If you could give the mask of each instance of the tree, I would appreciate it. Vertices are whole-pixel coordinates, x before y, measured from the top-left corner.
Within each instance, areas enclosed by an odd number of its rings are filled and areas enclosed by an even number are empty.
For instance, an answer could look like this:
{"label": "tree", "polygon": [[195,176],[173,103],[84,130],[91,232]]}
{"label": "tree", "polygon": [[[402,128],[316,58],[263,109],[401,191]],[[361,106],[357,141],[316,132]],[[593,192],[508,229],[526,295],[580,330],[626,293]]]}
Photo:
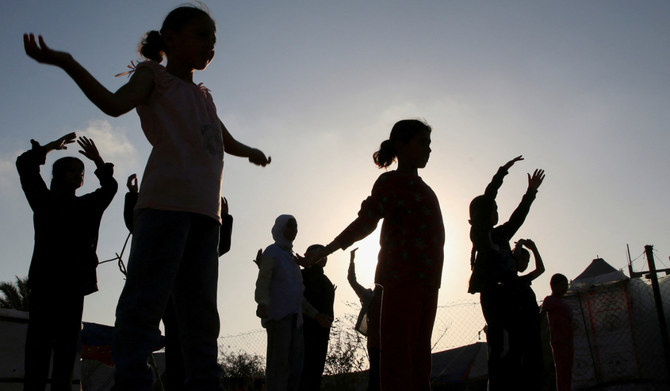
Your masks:
{"label": "tree", "polygon": [[16,276],[16,282],[0,282],[0,293],[5,297],[0,297],[0,308],[5,308],[28,312],[29,308],[29,290],[27,285],[28,277],[22,278]]}

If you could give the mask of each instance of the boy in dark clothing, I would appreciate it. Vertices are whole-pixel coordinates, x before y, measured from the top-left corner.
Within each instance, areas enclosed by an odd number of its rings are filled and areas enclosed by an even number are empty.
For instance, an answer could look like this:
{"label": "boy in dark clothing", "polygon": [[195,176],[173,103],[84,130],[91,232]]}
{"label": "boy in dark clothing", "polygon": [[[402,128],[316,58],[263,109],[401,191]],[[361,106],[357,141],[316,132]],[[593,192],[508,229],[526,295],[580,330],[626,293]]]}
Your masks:
{"label": "boy in dark clothing", "polygon": [[473,244],[471,259],[472,273],[468,291],[473,294],[480,291],[480,300],[483,314],[487,324],[487,341],[489,349],[489,389],[493,391],[512,387],[509,374],[516,372],[503,367],[503,359],[505,348],[505,333],[509,331],[514,312],[512,306],[514,285],[516,276],[515,263],[509,243],[512,237],[524,222],[537,191],[544,178],[544,170],[535,170],[532,176],[528,173],[528,188],[519,205],[506,223],[496,226],[498,219],[497,205],[495,199],[504,177],[515,162],[523,160],[521,155],[501,166],[487,187],[484,194],[473,199],[470,205],[470,222],[471,226],[470,237]]}
{"label": "boy in dark clothing", "polygon": [[[301,379],[300,391],[307,391],[319,390],[328,350],[328,345],[330,333],[330,327],[324,327],[317,321],[309,317],[304,317],[303,331],[304,339],[304,361]],[[312,266],[301,270],[304,288],[303,297],[319,312],[326,315],[332,319],[334,315],[333,309],[335,293],[335,287],[325,274],[323,269],[328,261],[326,256]],[[314,250],[324,248],[323,245],[316,244],[308,247],[305,256],[309,256]]]}
{"label": "boy in dark clothing", "polygon": [[520,274],[525,272],[529,266],[530,254],[528,250],[532,251],[535,262],[535,269],[526,274],[517,276],[514,291],[514,310],[510,332],[510,350],[509,354],[512,368],[519,369],[517,373],[512,375],[518,377],[517,389],[521,391],[526,390],[539,390],[542,385],[543,359],[541,339],[539,308],[535,294],[531,287],[532,281],[544,273],[545,269],[542,259],[534,242],[529,239],[519,239],[512,252],[515,260],[515,271]]}
{"label": "boy in dark clothing", "polygon": [[[166,391],[184,391],[186,376],[180,344],[178,324],[172,299],[168,304],[162,319],[165,329],[165,349],[166,353],[165,357],[166,361],[165,380],[164,384]],[[221,256],[229,251],[231,246],[231,242],[233,218],[229,213],[228,203],[226,199],[222,197],[221,202],[221,213],[222,223],[220,229],[218,252],[219,256]],[[137,201],[139,193],[136,174],[131,174],[127,180],[127,187],[129,191],[126,193],[124,207],[124,221],[127,228],[132,234],[134,225],[133,222],[134,211]]]}
{"label": "boy in dark clothing", "polygon": [[47,153],[53,150],[62,150],[75,141],[76,133],[70,133],[43,146],[31,139],[32,148],[18,157],[16,163],[22,187],[33,213],[35,235],[34,249],[29,272],[29,287],[30,315],[26,339],[24,390],[45,390],[51,357],[53,351],[53,363],[51,389],[55,391],[70,390],[83,309],[84,296],[97,291],[96,267],[99,261],[96,254],[99,226],[103,213],[115,195],[118,186],[113,177],[113,164],[104,162],[92,140],[82,136],[77,142],[82,149],[81,153],[96,164],[95,174],[99,178],[101,187],[91,193],[76,197],[75,192],[83,184],[84,166],[82,161],[74,157],[61,158],[54,163],[51,185],[49,189],[40,174],[40,166],[45,163]]}

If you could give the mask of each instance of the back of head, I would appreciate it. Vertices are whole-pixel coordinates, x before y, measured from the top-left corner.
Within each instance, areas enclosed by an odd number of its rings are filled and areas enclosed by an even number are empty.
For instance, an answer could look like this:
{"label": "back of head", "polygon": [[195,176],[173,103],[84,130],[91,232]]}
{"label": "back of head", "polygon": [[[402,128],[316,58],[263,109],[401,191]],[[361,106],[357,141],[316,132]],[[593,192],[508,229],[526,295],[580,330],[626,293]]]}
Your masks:
{"label": "back of head", "polygon": [[193,5],[187,5],[176,8],[169,13],[166,17],[161,28],[160,32],[153,30],[145,34],[140,44],[139,51],[141,55],[148,59],[161,62],[167,49],[163,40],[163,34],[167,31],[179,32],[183,26],[195,19],[200,18],[205,18],[214,23],[203,3],[199,3],[200,7]]}
{"label": "back of head", "polygon": [[555,274],[551,277],[550,284],[551,288],[554,293],[564,287],[565,287],[566,290],[568,285],[568,280],[566,276],[562,274],[559,273]]}
{"label": "back of head", "polygon": [[481,195],[474,198],[469,205],[470,223],[472,226],[476,226],[491,225],[491,216],[493,212],[497,210],[497,205],[495,201],[484,195]]}
{"label": "back of head", "polygon": [[514,258],[516,263],[517,271],[519,272],[523,272],[527,269],[530,259],[530,252],[526,249],[520,246],[515,246],[512,252]]}
{"label": "back of head", "polygon": [[431,132],[431,127],[423,121],[416,119],[407,119],[399,121],[393,126],[389,139],[382,142],[378,151],[373,154],[373,159],[376,165],[380,168],[385,168],[391,165],[397,158],[396,142],[401,142],[406,143],[419,133],[423,131]]}
{"label": "back of head", "polygon": [[51,190],[73,190],[77,188],[82,184],[73,180],[71,173],[76,173],[80,175],[84,172],[84,163],[79,158],[68,156],[59,159],[55,161],[52,167],[52,171]]}

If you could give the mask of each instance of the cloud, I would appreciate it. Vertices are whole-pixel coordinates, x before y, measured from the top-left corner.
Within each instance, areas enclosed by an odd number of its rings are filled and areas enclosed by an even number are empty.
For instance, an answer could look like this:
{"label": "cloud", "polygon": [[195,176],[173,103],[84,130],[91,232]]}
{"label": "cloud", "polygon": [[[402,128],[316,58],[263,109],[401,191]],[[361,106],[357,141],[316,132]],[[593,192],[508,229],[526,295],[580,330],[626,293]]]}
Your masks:
{"label": "cloud", "polygon": [[95,143],[101,155],[105,161],[114,163],[117,172],[125,172],[130,171],[136,167],[138,158],[138,153],[136,149],[129,140],[126,133],[126,129],[121,127],[114,127],[106,120],[89,121],[89,126],[83,131],[77,132],[78,136],[85,136],[92,139]]}

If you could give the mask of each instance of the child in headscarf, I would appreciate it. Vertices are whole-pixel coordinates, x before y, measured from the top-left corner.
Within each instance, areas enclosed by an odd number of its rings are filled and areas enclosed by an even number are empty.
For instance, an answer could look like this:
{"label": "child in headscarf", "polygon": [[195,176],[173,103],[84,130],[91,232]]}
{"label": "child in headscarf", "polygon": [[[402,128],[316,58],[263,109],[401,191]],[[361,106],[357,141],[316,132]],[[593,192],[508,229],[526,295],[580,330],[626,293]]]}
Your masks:
{"label": "child in headscarf", "polygon": [[304,288],[300,268],[296,262],[292,249],[294,240],[297,234],[297,221],[292,215],[281,215],[276,220],[272,230],[272,235],[275,243],[268,246],[262,254],[258,278],[256,282],[255,299],[258,304],[256,313],[261,319],[267,333],[266,389],[270,391],[277,390],[299,390],[304,353],[303,334],[302,327],[303,321],[302,312],[328,327],[332,321],[327,315],[320,313],[303,298]]}

